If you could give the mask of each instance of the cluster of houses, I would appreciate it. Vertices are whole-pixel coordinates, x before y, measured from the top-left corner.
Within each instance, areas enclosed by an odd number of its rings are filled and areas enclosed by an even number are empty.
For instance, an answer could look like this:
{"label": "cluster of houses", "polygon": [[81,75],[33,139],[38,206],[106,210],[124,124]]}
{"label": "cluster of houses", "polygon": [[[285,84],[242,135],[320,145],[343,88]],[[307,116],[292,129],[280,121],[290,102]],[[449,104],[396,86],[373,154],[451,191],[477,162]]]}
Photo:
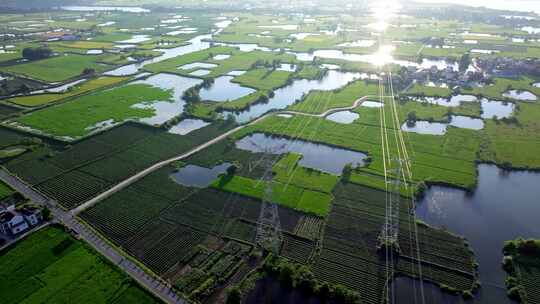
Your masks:
{"label": "cluster of houses", "polygon": [[43,219],[42,211],[40,208],[28,205],[23,206],[17,209],[14,204],[4,203],[0,203],[0,233],[8,236],[12,236],[20,234],[42,223]]}
{"label": "cluster of houses", "polygon": [[524,75],[535,75],[540,76],[540,59],[517,59],[505,57],[497,57],[491,58],[478,58],[476,61],[476,65],[480,68],[487,74],[497,77],[514,78],[518,78]]}

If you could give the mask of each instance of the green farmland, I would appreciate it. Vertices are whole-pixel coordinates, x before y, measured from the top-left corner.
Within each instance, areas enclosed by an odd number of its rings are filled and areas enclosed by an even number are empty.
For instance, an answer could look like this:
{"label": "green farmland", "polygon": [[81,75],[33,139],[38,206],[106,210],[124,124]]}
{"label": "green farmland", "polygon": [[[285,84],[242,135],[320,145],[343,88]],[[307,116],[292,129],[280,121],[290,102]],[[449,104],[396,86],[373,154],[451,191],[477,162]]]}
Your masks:
{"label": "green farmland", "polygon": [[[0,182],[0,205],[43,195],[51,214],[50,222],[68,226],[48,225],[0,252],[0,303],[160,303],[152,294],[192,304],[279,304],[283,303],[382,304],[456,303],[499,304],[512,300],[538,303],[538,241],[518,239],[504,244],[509,239],[540,234],[537,222],[540,174],[540,7],[524,0],[484,2],[487,7],[408,1],[278,1],[82,0],[28,1],[4,0],[0,14],[0,172],[11,175]],[[135,264],[139,275],[152,277],[140,286],[105,258],[117,261],[115,253]],[[99,238],[91,244],[108,249],[104,258],[67,230],[81,224]],[[2,228],[12,212],[23,212],[22,206],[43,205],[27,199],[9,212],[0,207]],[[37,193],[20,190],[19,181]],[[12,237],[0,235],[0,244]]]}
{"label": "green farmland", "polygon": [[72,55],[64,55],[27,63],[19,65],[11,66],[4,68],[5,72],[26,76],[31,78],[48,82],[59,82],[68,80],[80,76],[86,68],[91,68],[98,72],[102,72],[111,68],[99,64],[100,56],[84,55]]}
{"label": "green farmland", "polygon": [[[87,134],[92,131],[92,127],[101,122],[112,120],[113,123],[118,123],[130,118],[141,118],[153,116],[154,111],[150,109],[134,108],[133,105],[153,100],[170,100],[172,96],[171,92],[165,91],[148,85],[138,84],[134,84],[77,98],[77,99],[62,105],[41,110],[15,120],[21,124],[51,135],[62,137],[79,137]],[[111,104],[111,100],[116,101]],[[68,120],[64,119],[69,116]]]}
{"label": "green farmland", "polygon": [[0,256],[1,274],[1,287],[3,298],[3,303],[34,303],[53,302],[58,303],[75,301],[81,303],[159,303],[161,302],[145,291],[114,266],[83,243],[74,239],[60,227],[51,226],[42,229],[3,252]]}

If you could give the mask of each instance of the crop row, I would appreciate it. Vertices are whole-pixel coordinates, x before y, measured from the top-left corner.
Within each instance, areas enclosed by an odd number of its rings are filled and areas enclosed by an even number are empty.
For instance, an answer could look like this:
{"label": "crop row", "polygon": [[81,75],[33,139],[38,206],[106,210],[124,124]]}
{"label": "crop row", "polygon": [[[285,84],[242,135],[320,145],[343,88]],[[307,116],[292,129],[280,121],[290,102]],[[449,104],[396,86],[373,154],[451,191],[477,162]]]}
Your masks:
{"label": "crop row", "polygon": [[281,251],[279,254],[296,262],[304,264],[308,262],[313,253],[316,244],[312,241],[284,233],[283,236],[283,241]]}
{"label": "crop row", "polygon": [[176,228],[176,226],[161,220],[157,219],[158,220],[151,220],[142,227],[141,227],[137,233],[123,243],[123,247],[127,249],[130,253],[136,256],[141,255],[148,247],[152,247],[156,245],[163,238]]}
{"label": "crop row", "polygon": [[172,204],[172,202],[161,198],[146,192],[139,191],[130,187],[111,196],[81,214],[82,218],[84,219],[108,236],[122,243],[131,238],[147,222],[157,217],[162,210]]}
{"label": "crop row", "polygon": [[334,284],[340,284],[359,292],[362,303],[376,304],[380,304],[382,299],[381,298],[385,282],[385,277],[382,275],[371,275],[353,268],[345,267],[338,262],[324,259],[319,259],[313,266],[314,273],[317,279]]}
{"label": "crop row", "polygon": [[294,229],[294,233],[299,236],[304,237],[310,239],[318,239],[320,235],[320,232],[324,223],[322,219],[314,216],[305,215],[300,218],[299,222]]}
{"label": "crop row", "polygon": [[[461,291],[469,290],[473,287],[474,281],[474,277],[471,275],[466,275],[459,273],[450,270],[432,266],[424,263],[421,264],[422,275],[425,280],[431,281],[449,286]],[[419,272],[419,267],[417,263],[400,257],[397,264],[396,271],[412,277],[417,277]]]}
{"label": "crop row", "polygon": [[70,209],[79,205],[92,197],[97,193],[103,192],[110,187],[110,183],[79,171],[71,171],[67,173],[46,181],[38,185],[37,188],[48,196],[54,199],[65,208]]}
{"label": "crop row", "polygon": [[142,255],[138,256],[139,259],[152,270],[160,274],[165,272],[180,261],[185,255],[190,253],[191,248],[202,242],[206,236],[204,233],[197,231],[185,226],[177,226],[179,227],[166,236],[158,243],[154,246],[148,247]]}

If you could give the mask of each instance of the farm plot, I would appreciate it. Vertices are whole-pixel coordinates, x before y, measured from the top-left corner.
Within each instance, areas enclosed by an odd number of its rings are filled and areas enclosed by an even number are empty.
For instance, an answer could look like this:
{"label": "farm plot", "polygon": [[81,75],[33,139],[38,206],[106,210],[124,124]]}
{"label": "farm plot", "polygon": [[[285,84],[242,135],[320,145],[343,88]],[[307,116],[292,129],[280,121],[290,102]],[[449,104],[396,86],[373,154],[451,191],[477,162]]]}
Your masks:
{"label": "farm plot", "polygon": [[[44,148],[28,154],[7,163],[7,169],[57,200],[66,208],[74,208],[88,199],[102,192],[112,185],[159,161],[187,151],[197,145],[217,136],[232,126],[224,122],[218,122],[184,136],[167,133],[162,130],[148,126],[132,123],[125,124],[74,144],[62,151],[53,152]],[[167,177],[166,182],[148,187],[149,191],[165,197],[175,196],[177,191],[167,192],[172,188],[177,189],[181,188]],[[173,185],[167,188],[167,182]]]}
{"label": "farm plot", "polygon": [[[159,303],[161,302],[145,291],[113,265],[100,256],[83,243],[74,239],[61,228],[52,225],[39,231],[6,250],[0,257],[0,288],[3,298],[3,303],[36,303],[45,302],[56,303],[76,301],[78,303],[105,303],[109,302],[120,303]],[[132,298],[137,294],[137,299]]]}
{"label": "farm plot", "polygon": [[[327,215],[329,211],[332,198],[330,195],[323,193],[300,188],[293,185],[287,185],[276,182],[272,183],[273,190],[272,195],[275,202],[286,207],[313,214],[323,217]],[[264,195],[266,184],[255,180],[239,176],[223,176],[211,185],[217,189],[239,194],[258,199],[262,199]]]}
{"label": "farm plot", "polygon": [[28,137],[20,133],[6,128],[0,127],[0,148],[6,147],[23,143],[24,141],[28,139]]}
{"label": "farm plot", "polygon": [[13,194],[14,192],[14,190],[9,187],[9,186],[4,183],[0,181],[0,201],[5,198]]}
{"label": "farm plot", "polygon": [[[444,183],[455,185],[465,188],[473,188],[477,177],[475,161],[477,160],[477,153],[480,149],[481,132],[477,131],[455,128],[449,128],[444,136],[425,135],[407,132],[406,136],[410,144],[410,150],[415,152],[415,157],[413,161],[413,174],[417,181],[424,181]],[[256,133],[263,133],[311,141],[316,136],[317,142],[362,152],[366,152],[372,157],[373,161],[369,166],[360,170],[378,175],[382,174],[383,168],[380,146],[380,128],[378,124],[378,118],[373,118],[373,122],[364,122],[362,118],[350,124],[338,124],[322,118],[311,118],[306,125],[306,118],[296,115],[290,118],[272,116],[256,124],[248,126],[233,136],[237,140],[249,134]],[[393,137],[395,130],[388,128],[388,136]],[[405,121],[405,114],[401,113],[403,117],[401,121]]]}
{"label": "farm plot", "polygon": [[40,94],[27,96],[16,97],[8,99],[5,101],[22,106],[31,107],[46,105],[90,92],[96,90],[114,86],[129,79],[128,77],[101,77],[93,79],[84,82],[71,88],[67,92],[61,93]]}
{"label": "farm plot", "polygon": [[358,80],[351,83],[342,88],[332,91],[312,91],[300,102],[289,107],[290,110],[314,114],[320,114],[332,108],[345,107],[351,107],[355,101],[361,97],[378,94],[378,86],[374,83],[362,80]]}
{"label": "farm plot", "polygon": [[273,167],[274,176],[274,180],[284,184],[291,184],[306,189],[308,189],[325,193],[330,193],[337,183],[340,177],[312,169],[303,167],[297,163],[302,159],[302,154],[290,153],[279,160]]}
{"label": "farm plot", "polygon": [[90,68],[95,70],[97,72],[103,72],[109,68],[98,63],[100,60],[101,56],[80,55],[72,54],[63,55],[41,60],[34,61],[27,63],[9,66],[2,69],[6,72],[29,77],[35,79],[42,80],[48,82],[62,82],[81,75],[84,69]]}
{"label": "farm plot", "polygon": [[[339,183],[334,192],[335,202],[324,231],[323,250],[320,257],[315,263],[314,267],[316,275],[333,283],[339,283],[356,289],[368,299],[374,303],[380,299],[384,284],[385,262],[377,252],[378,236],[384,221],[385,210],[384,205],[384,192],[379,190],[357,185]],[[422,225],[418,225],[418,235],[424,279],[429,280],[441,285],[447,285],[461,292],[472,290],[475,282],[475,274],[472,255],[463,239],[443,231]],[[400,210],[400,236],[398,241],[402,251],[396,265],[397,273],[416,277],[417,264],[413,257],[414,252],[413,241],[415,233],[412,229],[411,221],[408,209],[412,205],[404,198]],[[374,281],[379,283],[368,288]],[[357,278],[364,278],[360,282]],[[353,261],[349,265],[347,261]]]}
{"label": "farm plot", "polygon": [[[36,111],[14,120],[17,123],[53,136],[75,138],[86,135],[93,131],[98,130],[100,125],[107,121],[107,124],[119,123],[129,119],[145,118],[154,116],[156,110],[147,108],[135,108],[134,105],[153,100],[170,100],[172,97],[172,93],[149,85],[141,84],[134,84],[79,97],[70,102]],[[111,100],[116,101],[111,104]]]}
{"label": "farm plot", "polygon": [[538,303],[540,300],[540,292],[537,287],[540,282],[540,261],[539,257],[540,249],[540,240],[531,239],[525,240],[523,238],[505,242],[503,250],[505,256],[503,266],[508,275],[506,282],[509,296],[515,300],[526,304],[531,303]]}
{"label": "farm plot", "polygon": [[5,119],[22,111],[22,109],[17,108],[2,104],[0,104],[0,121]]}

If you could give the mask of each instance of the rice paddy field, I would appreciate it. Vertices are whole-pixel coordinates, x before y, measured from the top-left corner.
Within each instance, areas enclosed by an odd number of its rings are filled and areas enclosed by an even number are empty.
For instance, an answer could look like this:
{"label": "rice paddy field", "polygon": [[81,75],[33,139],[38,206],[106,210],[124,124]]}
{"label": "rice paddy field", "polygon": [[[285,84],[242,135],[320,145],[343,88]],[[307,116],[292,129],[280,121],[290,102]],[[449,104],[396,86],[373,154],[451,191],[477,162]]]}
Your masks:
{"label": "rice paddy field", "polygon": [[0,287],[2,291],[4,303],[24,303],[65,302],[76,301],[80,303],[162,303],[131,280],[112,264],[100,256],[81,241],[77,241],[60,227],[50,226],[41,229],[27,238],[4,250],[0,256],[0,262],[2,271]]}
{"label": "rice paddy field", "polygon": [[[275,8],[276,4],[251,1],[237,5],[233,0],[224,11],[221,1],[183,1],[179,10],[177,1],[138,1],[139,9],[127,0],[88,1],[117,8],[77,8],[0,14],[0,168],[22,180],[88,225],[150,273],[160,276],[188,301],[195,303],[226,303],[229,291],[238,289],[246,304],[264,287],[268,303],[305,303],[309,297],[341,304],[340,291],[364,303],[390,303],[388,288],[404,277],[417,285],[419,277],[453,303],[509,303],[505,295],[493,302],[489,289],[506,283],[488,279],[485,287],[479,279],[500,265],[478,266],[485,254],[475,254],[477,243],[449,228],[423,222],[415,214],[423,194],[435,191],[465,191],[454,201],[468,203],[482,183],[478,167],[491,163],[514,173],[523,170],[535,177],[540,169],[540,22],[534,13],[511,14],[490,9],[408,4],[383,22],[358,2],[342,8],[320,0],[306,15],[297,8]],[[5,303],[63,302],[92,303],[154,303],[158,301],[85,245],[57,227],[50,225],[0,254],[0,290]],[[536,262],[514,251],[506,253],[515,261],[508,287],[510,296],[520,295],[523,303],[535,303]],[[279,217],[279,243],[271,252],[260,244],[261,215],[270,203]],[[398,246],[391,261],[386,260],[381,232],[388,218],[389,199],[397,201]],[[290,287],[280,275],[277,291],[263,284],[272,278],[268,264],[275,271],[298,269]],[[28,48],[50,49],[45,58],[30,58]],[[0,201],[15,192],[0,181]],[[431,211],[444,209],[434,198],[427,208]],[[114,190],[95,203],[84,204],[110,190]],[[408,294],[406,303],[416,304],[414,295]],[[142,177],[136,174],[160,163]],[[191,152],[179,161],[166,161]],[[491,249],[499,253],[504,244]]]}

